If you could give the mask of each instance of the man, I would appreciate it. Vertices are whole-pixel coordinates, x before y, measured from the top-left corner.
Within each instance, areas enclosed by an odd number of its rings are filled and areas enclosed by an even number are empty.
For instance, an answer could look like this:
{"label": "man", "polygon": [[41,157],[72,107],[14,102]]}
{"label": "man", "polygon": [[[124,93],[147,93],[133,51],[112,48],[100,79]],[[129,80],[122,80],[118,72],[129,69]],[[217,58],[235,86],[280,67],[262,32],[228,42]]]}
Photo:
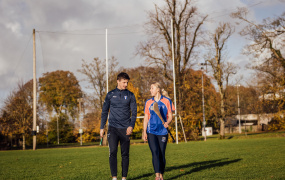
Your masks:
{"label": "man", "polygon": [[117,88],[107,93],[103,106],[101,117],[100,136],[103,137],[104,133],[104,127],[106,123],[107,119],[109,113],[107,138],[109,143],[109,162],[111,173],[113,180],[117,180],[117,154],[118,142],[120,141],[121,152],[122,160],[122,179],[125,180],[127,176],[129,163],[130,136],[134,128],[137,114],[137,109],[136,100],[134,94],[127,89],[128,83],[130,79],[127,73],[121,72],[117,77]]}

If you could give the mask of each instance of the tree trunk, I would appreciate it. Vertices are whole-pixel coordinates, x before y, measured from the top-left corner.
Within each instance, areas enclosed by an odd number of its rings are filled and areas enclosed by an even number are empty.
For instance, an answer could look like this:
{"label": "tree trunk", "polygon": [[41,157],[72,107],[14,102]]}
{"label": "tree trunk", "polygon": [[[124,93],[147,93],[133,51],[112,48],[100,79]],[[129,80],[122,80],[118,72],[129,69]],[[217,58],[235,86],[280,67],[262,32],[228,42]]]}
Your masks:
{"label": "tree trunk", "polygon": [[223,118],[220,118],[220,139],[225,139],[225,122]]}
{"label": "tree trunk", "polygon": [[225,137],[225,110],[224,106],[225,92],[224,93],[222,82],[220,82],[219,85],[220,90],[221,104],[220,110],[221,114],[220,123],[220,139],[224,139]]}
{"label": "tree trunk", "polygon": [[26,148],[26,143],[25,145],[26,141],[25,138],[25,134],[23,132],[23,150],[27,149]]}

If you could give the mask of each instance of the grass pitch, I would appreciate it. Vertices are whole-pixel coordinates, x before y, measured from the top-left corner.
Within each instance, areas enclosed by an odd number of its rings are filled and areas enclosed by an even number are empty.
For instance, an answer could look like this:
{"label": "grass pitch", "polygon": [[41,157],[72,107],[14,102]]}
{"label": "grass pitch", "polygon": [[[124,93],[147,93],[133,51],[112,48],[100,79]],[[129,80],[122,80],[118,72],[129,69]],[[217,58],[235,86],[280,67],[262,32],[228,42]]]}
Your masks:
{"label": "grass pitch", "polygon": [[[239,135],[233,136],[228,136],[228,139],[223,140],[219,140],[210,136],[207,141],[192,142],[175,144],[168,143],[166,153],[167,166],[166,168],[165,179],[285,179],[285,132],[268,135],[259,134],[244,136]],[[91,147],[59,148],[31,150],[3,151],[0,152],[0,179],[99,179],[111,179],[108,161],[108,147],[103,147],[93,146]],[[147,144],[141,144],[137,145],[131,145],[130,156],[130,163],[128,179],[154,179],[154,175],[151,157],[151,153]],[[118,153],[118,177],[121,178],[120,157],[120,150]]]}

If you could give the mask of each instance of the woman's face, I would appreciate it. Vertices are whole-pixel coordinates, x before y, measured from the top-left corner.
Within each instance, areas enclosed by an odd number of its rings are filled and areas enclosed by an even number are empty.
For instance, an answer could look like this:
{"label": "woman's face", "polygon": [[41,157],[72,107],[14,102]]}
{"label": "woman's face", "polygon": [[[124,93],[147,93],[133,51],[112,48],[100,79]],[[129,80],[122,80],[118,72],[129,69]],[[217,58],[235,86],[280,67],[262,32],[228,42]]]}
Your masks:
{"label": "woman's face", "polygon": [[156,85],[152,84],[150,90],[152,96],[156,96],[157,94],[158,92],[159,94],[159,89]]}

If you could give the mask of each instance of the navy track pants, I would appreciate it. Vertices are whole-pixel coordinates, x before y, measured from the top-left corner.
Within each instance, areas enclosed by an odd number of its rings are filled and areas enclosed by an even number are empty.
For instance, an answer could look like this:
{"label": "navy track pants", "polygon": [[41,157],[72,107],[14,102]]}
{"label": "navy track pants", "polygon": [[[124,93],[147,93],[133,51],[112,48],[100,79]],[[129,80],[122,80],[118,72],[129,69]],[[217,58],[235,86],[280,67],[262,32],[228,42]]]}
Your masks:
{"label": "navy track pants", "polygon": [[127,177],[129,165],[129,159],[130,139],[130,135],[126,135],[126,132],[127,128],[117,128],[109,126],[108,129],[107,137],[109,145],[109,163],[112,177],[113,176],[117,176],[117,159],[118,143],[120,142],[121,151],[122,163],[121,162],[122,168],[122,177]]}
{"label": "navy track pants", "polygon": [[156,135],[148,133],[147,135],[148,139],[148,143],[151,151],[152,153],[152,161],[155,173],[159,173],[164,174],[166,162],[165,155],[166,147],[168,139],[168,134],[166,135]]}

